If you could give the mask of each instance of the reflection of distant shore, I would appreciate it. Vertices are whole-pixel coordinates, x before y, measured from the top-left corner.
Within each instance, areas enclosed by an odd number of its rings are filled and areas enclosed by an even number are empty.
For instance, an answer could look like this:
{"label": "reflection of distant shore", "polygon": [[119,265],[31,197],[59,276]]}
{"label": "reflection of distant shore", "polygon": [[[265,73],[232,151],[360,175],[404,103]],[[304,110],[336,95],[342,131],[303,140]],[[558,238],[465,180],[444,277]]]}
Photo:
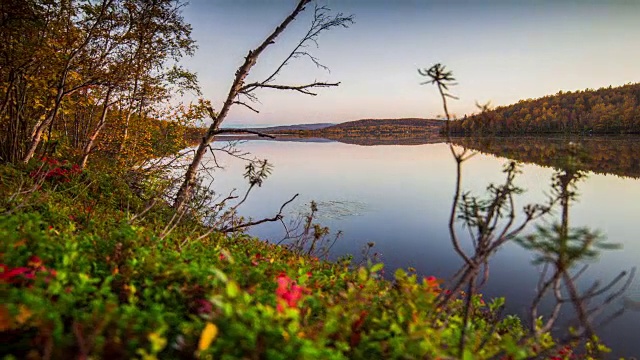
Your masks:
{"label": "reflection of distant shore", "polygon": [[[611,174],[624,177],[640,178],[640,137],[634,136],[510,136],[506,137],[455,137],[451,139],[453,144],[462,146],[488,154],[534,164],[562,169],[570,143],[580,145],[578,169],[601,174]],[[414,145],[433,144],[446,142],[446,138],[436,135],[390,136],[377,136],[373,134],[364,134],[360,136],[345,136],[307,137],[296,134],[275,135],[275,139],[253,135],[232,135],[218,136],[215,141],[233,141],[262,140],[284,142],[312,142],[316,143],[331,142],[338,142],[362,146],[395,145]]]}
{"label": "reflection of distant shore", "polygon": [[591,136],[587,137],[573,136],[528,136],[526,137],[458,137],[452,138],[452,143],[488,154],[524,162],[557,168],[566,167],[565,162],[570,146],[578,145],[575,165],[578,169],[601,174],[611,174],[624,177],[640,178],[640,136]]}
{"label": "reflection of distant shore", "polygon": [[312,142],[316,143],[329,142],[339,142],[349,144],[365,146],[388,145],[418,145],[440,143],[445,142],[444,137],[434,136],[397,137],[391,136],[387,137],[365,136],[348,136],[343,137],[339,136],[319,137],[305,137],[297,135],[284,135],[274,135],[275,139],[253,135],[242,136],[238,135],[217,136],[214,141],[233,141],[262,140],[273,141],[296,142]]}
{"label": "reflection of distant shore", "polygon": [[313,142],[317,143],[326,142],[333,142],[334,140],[324,138],[316,137],[311,137],[307,138],[298,136],[280,135],[275,135],[274,134],[275,138],[263,137],[256,135],[217,135],[214,141],[247,141],[264,140],[269,141],[292,142]]}

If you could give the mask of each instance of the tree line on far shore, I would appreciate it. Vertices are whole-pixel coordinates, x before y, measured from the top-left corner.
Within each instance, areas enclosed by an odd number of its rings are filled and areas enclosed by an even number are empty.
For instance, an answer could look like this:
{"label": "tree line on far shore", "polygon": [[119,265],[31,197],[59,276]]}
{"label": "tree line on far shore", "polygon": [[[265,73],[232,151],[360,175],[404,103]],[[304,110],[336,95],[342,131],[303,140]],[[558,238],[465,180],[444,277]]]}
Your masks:
{"label": "tree line on far shore", "polygon": [[451,122],[450,127],[451,134],[478,135],[498,135],[548,133],[616,134],[640,133],[640,84],[628,84],[623,86],[571,92],[562,92],[536,99],[522,100],[515,104],[507,106],[503,106]]}

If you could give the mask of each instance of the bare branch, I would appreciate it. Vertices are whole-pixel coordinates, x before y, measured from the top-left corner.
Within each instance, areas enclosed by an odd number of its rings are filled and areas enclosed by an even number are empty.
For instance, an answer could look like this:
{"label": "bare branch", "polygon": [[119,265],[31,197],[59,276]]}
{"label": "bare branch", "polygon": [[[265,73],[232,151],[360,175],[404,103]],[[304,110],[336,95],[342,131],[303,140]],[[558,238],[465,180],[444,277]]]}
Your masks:
{"label": "bare branch", "polygon": [[245,133],[258,135],[260,137],[267,137],[275,140],[275,136],[265,133],[259,131],[246,129],[230,128],[221,128],[223,129],[219,129],[214,132],[215,135],[224,134],[232,134]]}
{"label": "bare branch", "polygon": [[244,106],[250,110],[256,113],[258,113],[260,112],[246,103],[241,101],[234,101],[233,104],[236,104]]}
{"label": "bare branch", "polygon": [[[212,111],[208,112],[213,121],[198,147],[192,161],[185,174],[182,184],[176,193],[173,205],[174,209],[178,210],[182,209],[190,198],[196,181],[199,165],[208,149],[208,145],[214,138],[222,123],[228,115],[231,107],[239,101],[239,95],[247,96],[250,100],[256,99],[249,88],[245,85],[245,81],[251,70],[257,62],[260,56],[268,46],[274,44],[277,39],[305,8],[311,0],[299,0],[296,6],[282,22],[254,49],[248,52],[242,65],[237,69],[234,79],[227,96],[218,114]],[[344,17],[339,14],[332,20],[322,11],[318,13],[317,6],[314,18],[320,26],[304,36],[315,43],[317,36],[320,32],[336,26],[346,26],[353,21],[352,16]],[[298,86],[275,85],[263,83],[258,87],[297,91],[309,95],[316,95],[310,90],[315,88],[336,86],[340,83],[329,83],[315,82],[310,84]],[[293,54],[286,58],[283,64],[277,68],[273,75],[267,78],[270,82],[290,58],[294,57],[299,50],[308,41],[302,41],[297,50],[294,48]]]}
{"label": "bare branch", "polygon": [[317,67],[329,71],[327,67],[320,63],[319,60],[304,49],[308,47],[309,43],[313,43],[318,47],[317,37],[324,31],[336,27],[342,27],[346,28],[354,22],[353,15],[344,16],[341,12],[332,17],[328,15],[329,9],[324,6],[318,6],[316,3],[310,28],[302,39],[298,43],[289,54],[274,71],[264,80],[260,83],[266,84],[272,81],[289,62],[291,60],[296,58],[305,57],[309,59]]}
{"label": "bare branch", "polygon": [[214,151],[219,151],[225,153],[230,156],[243,160],[251,162],[256,160],[254,157],[254,159],[247,157],[251,153],[247,152],[242,152],[240,151],[231,144],[230,144],[220,148],[215,148],[208,144],[208,148],[212,151],[210,152],[214,153]]}
{"label": "bare branch", "polygon": [[[295,8],[273,31],[256,49],[250,50],[245,58],[245,62],[241,66],[236,72],[235,78],[228,95],[219,114],[212,118],[214,121],[210,128],[211,132],[217,130],[227,114],[237,95],[239,94],[244,82],[250,71],[257,62],[258,58],[269,45],[274,44],[276,39],[288,26],[303,11],[310,0],[300,0]],[[211,139],[214,134],[208,134],[207,138]]]}
{"label": "bare branch", "polygon": [[154,198],[140,213],[136,214],[133,216],[131,218],[128,222],[130,224],[132,224],[137,218],[141,218],[145,214],[156,204],[158,199],[156,198]]}
{"label": "bare branch", "polygon": [[268,88],[282,90],[290,90],[297,91],[304,94],[314,96],[318,94],[309,90],[311,89],[318,88],[330,87],[334,87],[339,86],[340,82],[334,83],[316,82],[311,83],[303,85],[285,85],[273,84],[257,83],[253,83],[246,85],[240,89],[240,93],[245,94],[249,93],[254,90],[258,88]]}
{"label": "bare branch", "polygon": [[229,227],[218,230],[223,233],[233,232],[252,226],[268,222],[280,221],[283,217],[282,212],[285,206],[292,202],[300,194],[295,194],[291,199],[287,201],[281,206],[279,211],[274,217],[270,218],[266,218],[256,221],[252,221],[234,226]]}

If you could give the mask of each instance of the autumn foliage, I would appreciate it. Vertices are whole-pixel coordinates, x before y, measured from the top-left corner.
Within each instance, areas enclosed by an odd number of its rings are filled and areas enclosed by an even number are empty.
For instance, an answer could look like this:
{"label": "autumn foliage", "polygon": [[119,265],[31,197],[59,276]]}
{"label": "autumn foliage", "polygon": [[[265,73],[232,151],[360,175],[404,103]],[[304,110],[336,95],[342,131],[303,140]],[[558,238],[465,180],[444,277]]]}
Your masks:
{"label": "autumn foliage", "polygon": [[640,133],[640,84],[629,84],[623,86],[571,92],[558,92],[557,94],[535,99],[522,100],[515,104],[507,106],[503,106],[458,120],[450,123],[451,134],[495,135],[546,133],[619,134]]}
{"label": "autumn foliage", "polygon": [[168,101],[176,94],[200,93],[195,75],[180,67],[178,60],[193,53],[195,45],[191,37],[191,27],[183,21],[181,10],[184,4],[180,1],[168,0],[154,1],[126,0],[78,1],[7,0],[1,2],[0,41],[0,163],[26,163],[34,157],[61,155],[85,167],[89,156],[122,160],[133,163],[149,157],[170,153],[184,145],[185,128],[191,125],[191,107]]}

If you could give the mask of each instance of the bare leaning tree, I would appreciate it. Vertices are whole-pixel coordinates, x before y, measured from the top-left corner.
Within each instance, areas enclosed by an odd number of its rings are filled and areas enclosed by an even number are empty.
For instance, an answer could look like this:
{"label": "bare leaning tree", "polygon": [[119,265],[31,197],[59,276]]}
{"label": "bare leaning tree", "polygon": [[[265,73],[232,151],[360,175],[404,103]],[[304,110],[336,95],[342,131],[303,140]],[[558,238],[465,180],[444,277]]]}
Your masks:
{"label": "bare leaning tree", "polygon": [[[315,81],[303,84],[281,84],[276,81],[277,77],[292,60],[299,58],[305,58],[314,63],[317,67],[327,70],[326,66],[322,65],[308,50],[309,46],[317,45],[319,35],[325,31],[340,27],[346,28],[353,23],[353,15],[331,14],[330,9],[325,6],[320,6],[312,0],[299,0],[296,6],[291,12],[264,40],[258,47],[249,51],[243,63],[236,71],[234,80],[220,111],[216,113],[212,108],[206,109],[212,122],[206,133],[202,138],[190,164],[187,169],[182,183],[176,195],[173,206],[178,212],[183,211],[186,204],[190,199],[197,182],[197,178],[204,156],[210,148],[209,145],[218,134],[251,132],[260,136],[269,136],[262,133],[240,129],[224,129],[220,127],[226,118],[231,108],[235,105],[243,106],[251,111],[258,112],[251,104],[257,102],[256,91],[260,89],[270,89],[292,91],[307,95],[316,96],[316,89],[339,86],[339,82],[321,82]],[[251,70],[268,47],[276,42],[278,38],[286,29],[312,2],[314,2],[314,11],[309,29],[275,70],[261,81],[246,82]]]}

